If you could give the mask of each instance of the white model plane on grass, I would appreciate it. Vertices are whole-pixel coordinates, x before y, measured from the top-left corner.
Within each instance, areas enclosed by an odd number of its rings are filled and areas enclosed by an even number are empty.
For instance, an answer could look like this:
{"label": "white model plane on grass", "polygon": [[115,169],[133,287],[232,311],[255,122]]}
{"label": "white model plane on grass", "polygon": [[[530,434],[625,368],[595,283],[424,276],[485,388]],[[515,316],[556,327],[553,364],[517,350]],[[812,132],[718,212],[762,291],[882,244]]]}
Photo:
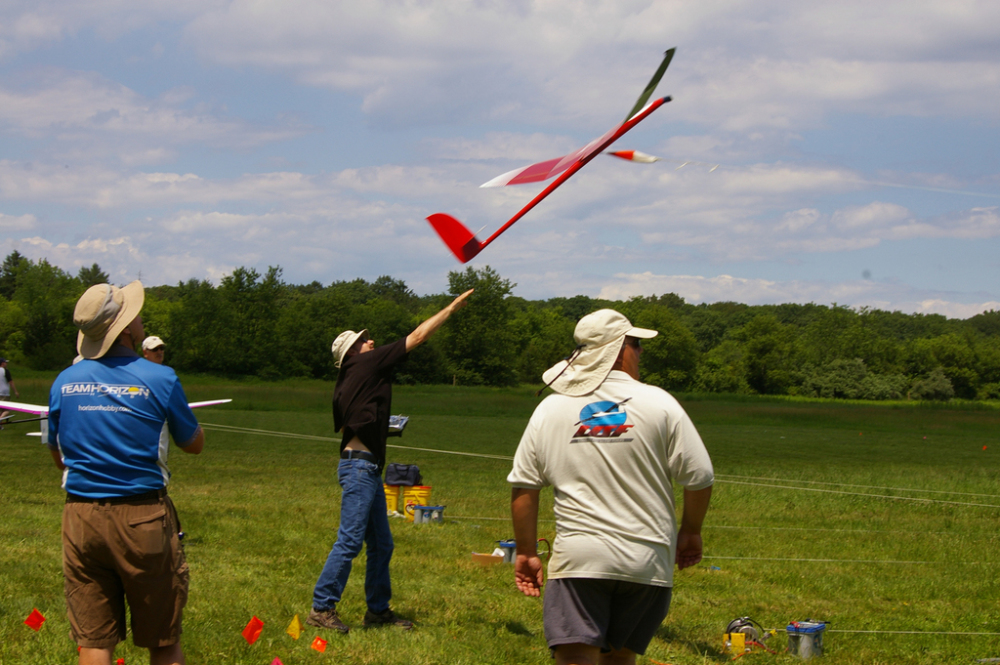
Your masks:
{"label": "white model plane on grass", "polygon": [[[4,425],[32,422],[40,422],[40,432],[29,432],[28,436],[42,436],[42,443],[48,443],[48,419],[49,407],[45,405],[37,405],[18,402],[0,400],[0,411],[14,411],[20,413],[29,414],[36,417],[17,420],[10,420],[14,418],[13,414],[0,420],[0,425]],[[223,399],[194,402],[188,403],[191,409],[222,404],[231,402],[233,399]]]}

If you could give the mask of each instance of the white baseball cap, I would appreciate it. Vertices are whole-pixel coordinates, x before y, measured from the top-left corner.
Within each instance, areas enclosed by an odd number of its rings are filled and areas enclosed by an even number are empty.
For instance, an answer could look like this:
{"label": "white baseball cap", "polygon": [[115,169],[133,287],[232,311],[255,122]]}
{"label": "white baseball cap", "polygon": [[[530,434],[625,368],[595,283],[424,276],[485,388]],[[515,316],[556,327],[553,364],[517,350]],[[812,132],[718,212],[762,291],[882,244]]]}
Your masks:
{"label": "white baseball cap", "polygon": [[142,346],[142,350],[152,350],[156,348],[161,346],[165,346],[164,341],[160,337],[156,336],[149,336],[143,341]]}

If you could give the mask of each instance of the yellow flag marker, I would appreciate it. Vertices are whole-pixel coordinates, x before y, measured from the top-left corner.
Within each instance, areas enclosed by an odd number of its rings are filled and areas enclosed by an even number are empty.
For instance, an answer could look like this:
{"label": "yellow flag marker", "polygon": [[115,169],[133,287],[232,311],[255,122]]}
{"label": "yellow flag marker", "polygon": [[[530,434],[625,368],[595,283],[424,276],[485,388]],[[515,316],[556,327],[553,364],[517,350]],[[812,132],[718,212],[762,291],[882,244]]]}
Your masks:
{"label": "yellow flag marker", "polygon": [[303,627],[300,621],[298,613],[296,614],[287,628],[285,632],[294,639],[299,639],[303,629]]}

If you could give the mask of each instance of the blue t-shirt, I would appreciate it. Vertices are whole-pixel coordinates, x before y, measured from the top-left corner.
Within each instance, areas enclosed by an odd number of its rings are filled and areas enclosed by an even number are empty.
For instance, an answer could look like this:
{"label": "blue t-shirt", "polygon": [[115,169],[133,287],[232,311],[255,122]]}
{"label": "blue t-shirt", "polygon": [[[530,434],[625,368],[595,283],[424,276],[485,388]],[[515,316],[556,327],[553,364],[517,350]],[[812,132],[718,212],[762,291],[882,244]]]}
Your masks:
{"label": "blue t-shirt", "polygon": [[164,488],[169,478],[166,438],[161,442],[161,433],[165,424],[176,443],[188,443],[195,435],[199,427],[176,375],[172,368],[147,361],[119,344],[101,359],[82,361],[66,369],[57,377],[50,391],[49,436],[50,446],[60,450],[67,468],[63,483],[67,492],[89,498],[130,496]]}

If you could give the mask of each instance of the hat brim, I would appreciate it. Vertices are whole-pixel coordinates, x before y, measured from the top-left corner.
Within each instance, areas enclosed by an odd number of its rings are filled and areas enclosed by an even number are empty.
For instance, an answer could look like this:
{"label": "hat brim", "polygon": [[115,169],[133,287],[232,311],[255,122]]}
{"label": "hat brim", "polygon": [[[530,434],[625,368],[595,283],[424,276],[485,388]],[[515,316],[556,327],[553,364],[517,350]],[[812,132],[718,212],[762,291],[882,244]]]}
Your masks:
{"label": "hat brim", "polygon": [[596,390],[608,376],[618,357],[625,337],[635,337],[643,339],[650,339],[658,335],[658,331],[633,327],[626,332],[599,347],[585,348],[570,362],[563,360],[547,370],[541,378],[555,392],[570,396],[581,396],[589,394]]}
{"label": "hat brim", "polygon": [[124,303],[117,316],[104,337],[99,341],[86,337],[81,330],[78,334],[77,351],[86,359],[92,359],[99,358],[106,354],[123,330],[139,315],[144,303],[144,289],[140,281],[136,280],[121,289]]}

